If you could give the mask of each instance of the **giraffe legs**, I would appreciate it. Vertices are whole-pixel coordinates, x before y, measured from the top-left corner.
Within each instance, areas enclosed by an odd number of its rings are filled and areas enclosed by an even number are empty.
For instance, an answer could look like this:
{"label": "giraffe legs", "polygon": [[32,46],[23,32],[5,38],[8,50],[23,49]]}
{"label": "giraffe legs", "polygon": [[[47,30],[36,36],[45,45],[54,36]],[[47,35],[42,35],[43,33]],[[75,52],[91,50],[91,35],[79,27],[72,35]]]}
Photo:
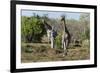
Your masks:
{"label": "giraffe legs", "polygon": [[51,41],[51,48],[54,48],[54,38],[52,36]]}
{"label": "giraffe legs", "polygon": [[66,43],[64,41],[63,45],[64,51],[63,56],[65,56],[66,50]]}
{"label": "giraffe legs", "polygon": [[68,40],[66,39],[63,43],[64,52],[63,55],[64,57],[67,53],[67,49],[68,45]]}
{"label": "giraffe legs", "polygon": [[48,37],[48,45],[50,42],[50,37]]}
{"label": "giraffe legs", "polygon": [[64,39],[64,35],[62,35],[62,48],[64,48],[64,41],[65,43]]}
{"label": "giraffe legs", "polygon": [[62,37],[62,48],[64,48],[64,39]]}

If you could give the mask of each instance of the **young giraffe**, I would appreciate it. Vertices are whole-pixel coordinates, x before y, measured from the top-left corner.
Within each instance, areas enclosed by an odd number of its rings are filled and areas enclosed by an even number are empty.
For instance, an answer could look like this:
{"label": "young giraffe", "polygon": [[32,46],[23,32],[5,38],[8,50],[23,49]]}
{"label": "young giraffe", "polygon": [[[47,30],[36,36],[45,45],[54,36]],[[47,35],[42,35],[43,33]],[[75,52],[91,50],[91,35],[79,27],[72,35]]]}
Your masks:
{"label": "young giraffe", "polygon": [[43,22],[47,33],[48,41],[48,45],[50,42],[51,34],[52,28],[45,20]]}
{"label": "young giraffe", "polygon": [[64,48],[64,51],[63,56],[65,56],[66,52],[67,54],[66,50],[68,47],[70,40],[70,34],[66,26],[65,20],[65,16],[62,16],[61,22],[63,27],[62,42],[62,48]]}
{"label": "young giraffe", "polygon": [[56,35],[57,37],[57,33],[54,29],[54,26],[50,26],[44,19],[44,25],[47,33],[48,39],[48,45],[50,41],[51,43],[51,48],[54,48],[54,42]]}

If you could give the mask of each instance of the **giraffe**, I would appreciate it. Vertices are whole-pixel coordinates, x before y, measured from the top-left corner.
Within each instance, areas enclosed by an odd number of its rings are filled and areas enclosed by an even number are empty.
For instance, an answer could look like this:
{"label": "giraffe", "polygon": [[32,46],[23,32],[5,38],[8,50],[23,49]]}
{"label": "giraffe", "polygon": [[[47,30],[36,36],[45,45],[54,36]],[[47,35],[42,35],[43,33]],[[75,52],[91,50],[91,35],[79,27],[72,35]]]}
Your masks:
{"label": "giraffe", "polygon": [[54,42],[56,35],[57,37],[57,33],[54,29],[54,26],[50,26],[44,19],[44,25],[46,29],[48,40],[48,45],[51,41],[51,48],[54,48]]}
{"label": "giraffe", "polygon": [[48,40],[48,45],[50,42],[51,35],[52,29],[52,28],[44,19],[44,23],[43,21],[47,34]]}
{"label": "giraffe", "polygon": [[66,49],[68,48],[71,36],[70,38],[70,34],[66,26],[65,20],[65,16],[62,16],[61,21],[63,27],[62,38],[62,48],[64,48],[64,52],[63,55],[64,57],[67,52]]}

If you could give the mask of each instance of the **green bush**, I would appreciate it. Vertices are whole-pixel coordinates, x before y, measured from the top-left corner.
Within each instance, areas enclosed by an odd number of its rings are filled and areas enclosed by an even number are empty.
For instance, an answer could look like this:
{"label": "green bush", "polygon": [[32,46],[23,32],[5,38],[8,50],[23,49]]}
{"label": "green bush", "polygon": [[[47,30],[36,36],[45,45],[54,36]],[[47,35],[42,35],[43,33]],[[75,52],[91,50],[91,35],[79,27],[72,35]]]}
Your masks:
{"label": "green bush", "polygon": [[22,41],[27,42],[40,42],[41,41],[41,37],[44,35],[45,31],[44,26],[39,16],[38,15],[36,16],[28,17],[22,16],[21,25],[21,31]]}
{"label": "green bush", "polygon": [[84,40],[88,39],[89,41],[90,37],[90,31],[88,27],[85,31],[85,32],[80,33],[81,39]]}
{"label": "green bush", "polygon": [[33,51],[31,46],[21,46],[22,52],[28,53],[32,53]]}
{"label": "green bush", "polygon": [[57,34],[59,35],[55,38],[55,42],[56,48],[61,49],[62,42],[61,44],[62,36],[62,34]]}

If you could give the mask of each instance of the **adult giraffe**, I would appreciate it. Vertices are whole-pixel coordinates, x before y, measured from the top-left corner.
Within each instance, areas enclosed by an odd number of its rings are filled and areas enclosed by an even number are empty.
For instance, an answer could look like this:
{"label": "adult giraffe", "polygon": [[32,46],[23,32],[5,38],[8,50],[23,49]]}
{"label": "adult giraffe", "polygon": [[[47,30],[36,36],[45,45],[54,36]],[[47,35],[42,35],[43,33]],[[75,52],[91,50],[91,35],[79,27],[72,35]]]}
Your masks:
{"label": "adult giraffe", "polygon": [[68,48],[70,40],[71,39],[70,34],[66,26],[65,20],[65,16],[62,16],[61,21],[62,26],[63,26],[62,39],[62,48],[64,48],[64,52],[63,55],[64,57],[67,52],[66,48],[67,49]]}
{"label": "adult giraffe", "polygon": [[54,29],[54,26],[50,26],[44,19],[44,23],[43,21],[47,34],[48,38],[48,44],[50,41],[51,45],[51,48],[54,48],[54,42],[56,35],[57,37],[57,33]]}

